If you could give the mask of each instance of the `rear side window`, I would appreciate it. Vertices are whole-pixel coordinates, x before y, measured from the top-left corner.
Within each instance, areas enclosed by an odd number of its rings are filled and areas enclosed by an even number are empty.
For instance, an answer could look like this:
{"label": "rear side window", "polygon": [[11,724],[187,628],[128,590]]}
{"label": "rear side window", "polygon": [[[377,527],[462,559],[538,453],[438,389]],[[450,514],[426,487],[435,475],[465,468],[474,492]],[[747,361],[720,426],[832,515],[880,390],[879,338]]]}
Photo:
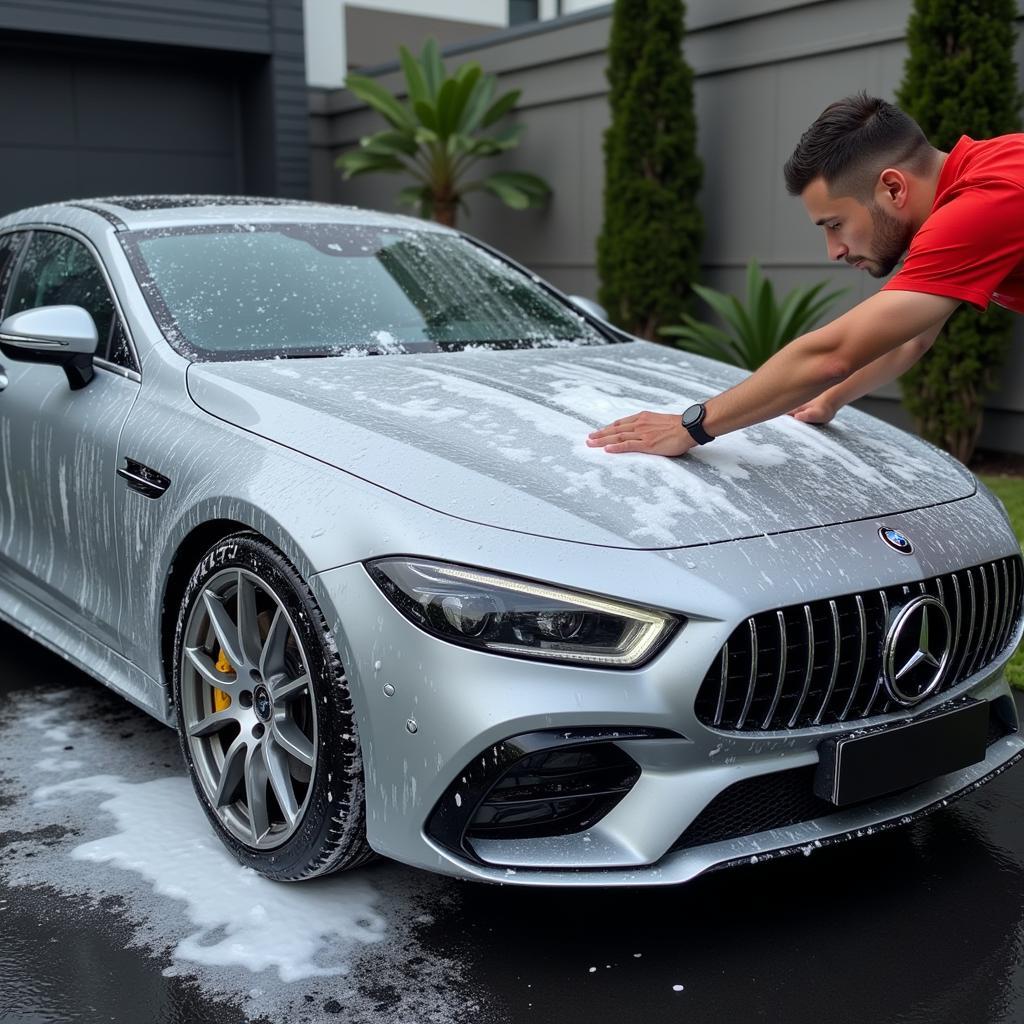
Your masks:
{"label": "rear side window", "polygon": [[99,340],[95,356],[109,360],[110,337],[116,318],[115,308],[104,278],[94,258],[85,245],[70,236],[50,231],[35,231],[32,236],[13,285],[6,315],[43,306],[76,305],[88,310],[95,322]]}

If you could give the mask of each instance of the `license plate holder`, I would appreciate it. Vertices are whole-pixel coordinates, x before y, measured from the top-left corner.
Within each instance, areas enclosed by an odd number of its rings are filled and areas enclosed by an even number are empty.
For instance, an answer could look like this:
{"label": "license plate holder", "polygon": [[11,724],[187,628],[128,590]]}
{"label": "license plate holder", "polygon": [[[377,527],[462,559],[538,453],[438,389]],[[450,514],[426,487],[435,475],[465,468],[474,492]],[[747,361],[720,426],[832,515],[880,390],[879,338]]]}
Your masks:
{"label": "license plate holder", "polygon": [[984,759],[987,747],[989,710],[987,702],[968,698],[965,702],[910,721],[865,732],[828,739],[819,744],[819,765],[815,776],[814,793],[838,806],[848,805],[902,790],[939,776],[968,767]]}

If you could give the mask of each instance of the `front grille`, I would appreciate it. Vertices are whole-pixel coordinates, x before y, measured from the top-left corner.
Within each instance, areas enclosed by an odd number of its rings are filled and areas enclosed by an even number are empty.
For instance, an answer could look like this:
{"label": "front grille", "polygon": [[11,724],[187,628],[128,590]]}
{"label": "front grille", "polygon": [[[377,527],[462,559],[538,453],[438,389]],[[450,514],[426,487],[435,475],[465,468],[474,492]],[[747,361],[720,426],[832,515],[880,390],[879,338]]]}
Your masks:
{"label": "front grille", "polygon": [[699,721],[718,729],[736,731],[799,729],[855,720],[906,708],[890,698],[882,679],[882,648],[889,622],[900,606],[918,594],[929,594],[941,600],[950,615],[953,643],[949,666],[935,694],[946,691],[993,662],[1013,638],[1021,614],[1024,580],[1020,557],[1014,556],[911,584],[863,592],[757,614],[738,626],[717,656],[699,688],[695,708]]}
{"label": "front grille", "polygon": [[[782,829],[845,810],[817,796],[813,789],[817,765],[810,765],[744,779],[731,785],[718,794],[693,821],[672,846],[669,853],[776,829]],[[986,747],[1016,730],[1006,720],[1000,706],[1005,697],[990,703]]]}

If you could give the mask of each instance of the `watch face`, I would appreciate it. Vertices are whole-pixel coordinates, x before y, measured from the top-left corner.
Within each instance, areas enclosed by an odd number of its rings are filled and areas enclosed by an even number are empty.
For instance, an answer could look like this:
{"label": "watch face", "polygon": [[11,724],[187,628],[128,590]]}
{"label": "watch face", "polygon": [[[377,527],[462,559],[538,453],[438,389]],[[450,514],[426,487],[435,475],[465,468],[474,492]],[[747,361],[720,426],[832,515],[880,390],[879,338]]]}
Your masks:
{"label": "watch face", "polygon": [[697,404],[687,408],[682,415],[682,421],[685,426],[693,426],[698,424],[702,421],[704,411],[703,406]]}

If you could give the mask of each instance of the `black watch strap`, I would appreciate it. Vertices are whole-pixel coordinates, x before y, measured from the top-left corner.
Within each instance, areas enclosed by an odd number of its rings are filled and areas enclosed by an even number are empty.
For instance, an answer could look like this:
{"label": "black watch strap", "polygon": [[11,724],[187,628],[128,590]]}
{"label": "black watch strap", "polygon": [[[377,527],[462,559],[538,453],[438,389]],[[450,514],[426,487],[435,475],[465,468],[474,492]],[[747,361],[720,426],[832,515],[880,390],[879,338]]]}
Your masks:
{"label": "black watch strap", "polygon": [[702,403],[688,407],[681,416],[682,425],[697,444],[702,445],[716,439],[704,429],[703,424],[706,414],[706,407]]}

